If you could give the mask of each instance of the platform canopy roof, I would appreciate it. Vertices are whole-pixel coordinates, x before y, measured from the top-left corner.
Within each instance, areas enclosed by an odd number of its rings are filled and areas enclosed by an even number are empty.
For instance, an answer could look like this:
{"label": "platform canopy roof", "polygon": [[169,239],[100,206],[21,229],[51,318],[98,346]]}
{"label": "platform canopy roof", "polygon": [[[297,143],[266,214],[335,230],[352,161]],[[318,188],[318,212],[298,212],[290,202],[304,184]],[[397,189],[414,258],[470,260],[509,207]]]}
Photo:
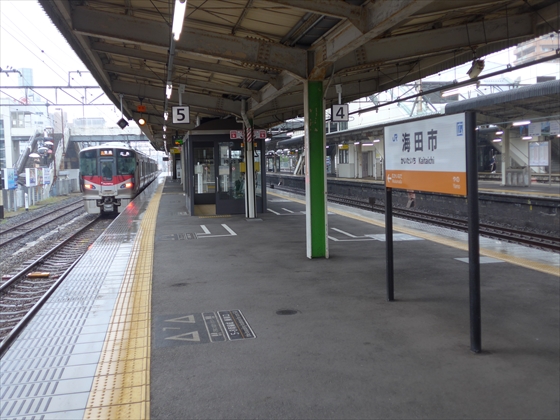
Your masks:
{"label": "platform canopy roof", "polygon": [[[342,86],[342,101],[347,102],[443,71],[558,29],[560,25],[560,3],[556,0],[188,0],[181,38],[173,41],[172,28],[175,0],[40,0],[41,5],[112,101],[120,108],[121,98],[125,118],[137,120],[142,117],[148,121],[142,129],[156,149],[163,150],[165,141],[170,148],[172,134],[182,135],[194,127],[198,118],[240,118],[243,110],[259,129],[271,127],[304,114],[303,85],[305,80],[324,80],[326,107],[338,102],[337,84]],[[190,107],[190,124],[172,124],[171,108],[180,102]],[[172,96],[167,100],[166,87],[169,81],[172,85]],[[170,120],[164,121],[165,109],[170,113]],[[166,140],[163,140],[163,125],[167,125]],[[146,106],[146,111],[138,112],[138,105]]]}

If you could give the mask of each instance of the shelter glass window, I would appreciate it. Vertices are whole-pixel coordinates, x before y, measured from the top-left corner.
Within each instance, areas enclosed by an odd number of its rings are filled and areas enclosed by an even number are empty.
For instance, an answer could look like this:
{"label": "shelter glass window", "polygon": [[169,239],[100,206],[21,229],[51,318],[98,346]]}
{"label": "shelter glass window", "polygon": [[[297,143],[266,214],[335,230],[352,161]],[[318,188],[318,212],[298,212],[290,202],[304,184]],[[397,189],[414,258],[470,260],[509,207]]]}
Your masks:
{"label": "shelter glass window", "polygon": [[340,164],[344,164],[349,163],[349,150],[347,149],[340,149],[339,152],[339,162]]}
{"label": "shelter glass window", "polygon": [[243,150],[240,145],[232,142],[221,142],[219,145],[220,158],[219,173],[219,182],[218,191],[221,199],[242,199],[245,195],[245,174],[246,166],[244,160]]}
{"label": "shelter glass window", "polygon": [[80,172],[82,176],[93,176],[98,175],[97,164],[97,156],[96,151],[87,151],[82,153],[80,159]]}

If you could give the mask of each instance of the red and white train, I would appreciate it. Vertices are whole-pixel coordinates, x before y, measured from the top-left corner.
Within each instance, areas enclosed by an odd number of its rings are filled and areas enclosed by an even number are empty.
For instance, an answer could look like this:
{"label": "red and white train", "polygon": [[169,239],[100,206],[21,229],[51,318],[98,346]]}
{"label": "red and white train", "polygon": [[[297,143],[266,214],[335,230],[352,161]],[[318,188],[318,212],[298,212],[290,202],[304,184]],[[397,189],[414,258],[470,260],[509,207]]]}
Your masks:
{"label": "red and white train", "polygon": [[158,166],[155,160],[123,143],[107,143],[82,149],[79,154],[80,164],[80,181],[83,194],[84,204],[86,211],[91,214],[108,213],[119,213],[150,183],[158,176]]}

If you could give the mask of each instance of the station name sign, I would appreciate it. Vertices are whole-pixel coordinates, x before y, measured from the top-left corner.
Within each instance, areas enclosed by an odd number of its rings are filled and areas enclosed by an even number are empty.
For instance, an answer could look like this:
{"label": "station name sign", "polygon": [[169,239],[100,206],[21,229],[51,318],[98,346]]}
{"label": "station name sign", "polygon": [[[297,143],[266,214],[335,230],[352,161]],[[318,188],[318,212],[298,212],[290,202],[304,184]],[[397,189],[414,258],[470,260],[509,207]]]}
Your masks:
{"label": "station name sign", "polygon": [[457,114],[390,126],[386,127],[384,135],[385,157],[385,186],[391,188],[432,192],[467,196],[466,175],[465,114]]}

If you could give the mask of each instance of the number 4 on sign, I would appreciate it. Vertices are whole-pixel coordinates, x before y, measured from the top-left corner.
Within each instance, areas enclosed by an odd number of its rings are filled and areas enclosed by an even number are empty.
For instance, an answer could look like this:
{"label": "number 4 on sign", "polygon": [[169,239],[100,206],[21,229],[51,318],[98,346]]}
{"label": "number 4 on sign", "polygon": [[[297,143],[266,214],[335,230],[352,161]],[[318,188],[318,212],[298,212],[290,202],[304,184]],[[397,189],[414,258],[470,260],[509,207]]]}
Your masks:
{"label": "number 4 on sign", "polygon": [[336,105],[332,105],[331,112],[331,121],[336,122],[348,122],[349,120],[349,105],[347,104],[338,104]]}
{"label": "number 4 on sign", "polygon": [[172,111],[173,123],[176,124],[189,124],[190,122],[189,106],[179,106],[177,107],[172,107]]}

